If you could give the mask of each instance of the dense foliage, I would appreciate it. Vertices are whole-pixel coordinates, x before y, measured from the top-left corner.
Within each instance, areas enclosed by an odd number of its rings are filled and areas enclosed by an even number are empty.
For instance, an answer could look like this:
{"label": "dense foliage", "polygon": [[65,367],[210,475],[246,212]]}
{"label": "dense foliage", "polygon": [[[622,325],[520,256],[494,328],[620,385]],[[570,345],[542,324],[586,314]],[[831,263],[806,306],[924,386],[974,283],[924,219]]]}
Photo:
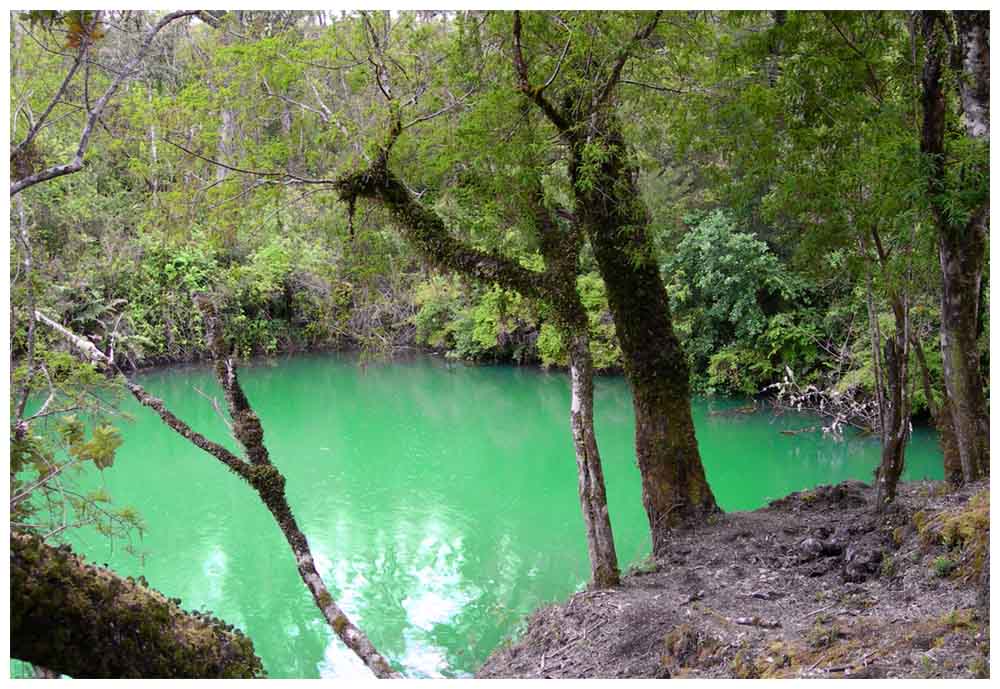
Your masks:
{"label": "dense foliage", "polygon": [[[519,96],[511,60],[510,14],[483,12],[330,13],[258,11],[207,14],[165,26],[134,74],[117,91],[92,132],[85,169],[20,191],[11,211],[13,384],[42,396],[70,373],[50,332],[37,332],[35,353],[27,350],[31,303],[90,340],[127,368],[205,357],[204,329],[194,295],[220,295],[228,341],[241,357],[329,347],[359,347],[377,353],[416,345],[464,360],[567,366],[566,343],[545,307],[497,285],[479,284],[431,265],[405,241],[382,208],[342,204],[330,181],[371,161],[393,117],[404,129],[392,156],[413,194],[443,218],[454,236],[538,270],[543,263],[526,198],[535,183],[564,223],[573,221],[570,176],[538,114]],[[940,281],[932,206],[956,224],[968,218],[988,194],[988,143],[961,134],[962,113],[953,97],[946,112],[948,155],[938,196],[928,200],[928,164],[920,149],[920,80],[925,49],[915,15],[899,12],[703,12],[669,15],[650,39],[653,46],[626,64],[618,105],[624,134],[632,147],[659,265],[697,392],[754,395],[793,375],[796,384],[864,398],[879,394],[879,340],[897,329],[892,304],[905,295],[910,328],[925,343],[927,371],[909,367],[910,412],[930,412],[942,395]],[[11,155],[16,178],[65,161],[78,144],[79,116],[137,50],[153,13],[34,12],[13,16],[11,79],[12,142],[28,142]],[[612,57],[637,24],[633,14],[569,15],[526,14],[524,30],[549,49],[532,53],[531,79],[556,83],[567,95],[592,87],[567,65]],[[61,447],[61,461],[107,464],[115,442],[111,425],[96,417],[88,432],[64,419],[43,442],[33,433],[17,440],[17,468],[36,465]],[[591,248],[583,246],[576,284],[589,321],[591,351],[598,371],[621,371],[623,363],[604,287]],[[576,184],[586,186],[609,153],[597,145],[584,151]],[[982,281],[979,335],[984,378],[988,361],[989,289]],[[52,386],[23,368],[27,358],[45,362]],[[600,23],[605,42],[578,39],[591,21]],[[74,61],[87,46],[98,59],[92,68]],[[79,378],[63,395],[95,383]]]}

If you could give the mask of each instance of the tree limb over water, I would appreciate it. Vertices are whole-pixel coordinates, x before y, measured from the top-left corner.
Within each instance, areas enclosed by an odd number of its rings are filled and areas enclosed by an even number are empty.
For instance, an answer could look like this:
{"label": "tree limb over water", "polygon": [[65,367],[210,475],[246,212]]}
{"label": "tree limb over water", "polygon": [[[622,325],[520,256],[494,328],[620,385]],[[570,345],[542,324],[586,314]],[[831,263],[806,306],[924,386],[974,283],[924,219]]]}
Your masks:
{"label": "tree limb over water", "polygon": [[354,625],[332,597],[317,570],[306,538],[298,526],[287,500],[285,490],[285,477],[271,461],[263,440],[263,430],[238,381],[235,363],[225,355],[218,321],[214,308],[202,294],[196,299],[205,317],[209,346],[216,360],[215,370],[218,380],[224,391],[233,424],[234,435],[244,447],[248,461],[239,458],[225,448],[197,433],[167,409],[163,401],[149,394],[143,387],[127,378],[108,356],[87,340],[74,333],[37,311],[37,319],[58,333],[93,363],[121,376],[127,388],[140,404],[156,411],[165,424],[195,445],[213,456],[253,487],[273,516],[293,552],[299,574],[327,622],[340,639],[380,678],[400,678],[361,629]]}

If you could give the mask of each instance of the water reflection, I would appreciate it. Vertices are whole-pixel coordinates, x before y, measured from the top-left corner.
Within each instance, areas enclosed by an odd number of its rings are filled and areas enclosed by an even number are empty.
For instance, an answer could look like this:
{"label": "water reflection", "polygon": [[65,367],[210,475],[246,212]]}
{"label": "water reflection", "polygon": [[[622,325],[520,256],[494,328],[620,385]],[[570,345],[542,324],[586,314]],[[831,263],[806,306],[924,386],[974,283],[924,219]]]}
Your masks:
{"label": "water reflection", "polygon": [[[445,368],[428,360],[361,370],[345,359],[305,356],[266,368],[247,368],[242,380],[262,419],[271,456],[286,475],[289,500],[310,543],[319,570],[340,605],[394,664],[413,677],[465,677],[539,605],[565,597],[584,584],[589,571],[582,519],[577,501],[576,470],[567,420],[569,393],[564,375],[503,368]],[[144,566],[92,536],[80,545],[92,558],[133,576],[141,574],[167,595],[183,597],[185,608],[209,609],[248,632],[272,677],[368,677],[368,670],[331,634],[298,576],[293,558],[275,523],[252,490],[142,410],[131,409],[138,421],[124,430],[124,443],[115,466],[101,477],[115,497],[138,507],[149,527],[140,548],[148,554]],[[697,434],[710,483],[724,509],[751,509],[790,491],[851,478],[867,479],[878,458],[878,442],[855,437],[836,444],[814,434],[782,435],[779,430],[809,425],[799,417],[712,414],[743,402],[713,401],[694,405]],[[624,567],[647,554],[650,545],[633,452],[631,398],[623,380],[603,377],[596,385],[596,420],[619,559]],[[196,369],[146,376],[145,383],[200,432],[233,448],[227,428],[192,387],[219,394],[207,370]],[[940,460],[931,435],[918,433],[907,459],[909,479],[935,472]]]}

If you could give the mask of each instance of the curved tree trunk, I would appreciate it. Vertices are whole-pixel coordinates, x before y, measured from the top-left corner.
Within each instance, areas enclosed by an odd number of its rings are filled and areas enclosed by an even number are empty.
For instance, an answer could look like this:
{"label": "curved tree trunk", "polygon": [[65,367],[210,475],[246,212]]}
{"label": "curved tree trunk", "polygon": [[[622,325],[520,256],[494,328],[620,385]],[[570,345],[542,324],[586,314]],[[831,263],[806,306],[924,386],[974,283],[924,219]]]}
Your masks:
{"label": "curved tree trunk", "polygon": [[11,625],[11,656],[74,678],[252,678],[263,674],[262,662],[255,654],[252,641],[238,630],[209,615],[185,612],[173,601],[157,591],[105,569],[89,564],[65,547],[53,548],[32,537],[11,533],[10,545]]}

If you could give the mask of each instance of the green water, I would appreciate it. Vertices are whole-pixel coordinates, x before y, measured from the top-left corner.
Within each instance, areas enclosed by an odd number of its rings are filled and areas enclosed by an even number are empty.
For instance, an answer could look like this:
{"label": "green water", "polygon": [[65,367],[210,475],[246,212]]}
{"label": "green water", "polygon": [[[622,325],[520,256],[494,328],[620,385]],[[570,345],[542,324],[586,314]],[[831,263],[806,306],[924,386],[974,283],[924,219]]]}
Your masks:
{"label": "green water", "polygon": [[[349,357],[307,356],[244,368],[242,378],[247,394],[261,416],[272,458],[286,475],[289,500],[311,544],[320,571],[338,601],[387,657],[410,677],[466,676],[541,603],[562,599],[585,584],[588,568],[568,420],[569,393],[565,375],[524,369],[453,366],[427,358],[361,368]],[[76,546],[96,561],[146,580],[169,596],[182,598],[184,607],[210,610],[249,633],[271,677],[327,677],[366,673],[322,621],[297,574],[291,553],[258,497],[217,462],[165,428],[151,412],[126,403],[136,421],[123,427],[124,442],[115,465],[99,478],[119,503],[137,506],[147,524],[138,559],[96,535],[77,535]],[[716,413],[744,403],[715,400],[695,403],[695,423],[708,478],[724,510],[753,509],[792,491],[851,478],[868,480],[878,458],[878,442],[859,438],[831,442],[818,432],[789,436],[778,432],[816,424],[808,417]],[[597,431],[604,462],[615,537],[623,567],[648,554],[647,528],[632,451],[632,411],[624,380],[604,377],[596,385]],[[221,396],[207,368],[168,370],[141,376],[140,381],[197,430],[236,448],[210,404],[193,389]],[[918,429],[908,455],[906,479],[941,478],[939,454],[932,434]]]}

